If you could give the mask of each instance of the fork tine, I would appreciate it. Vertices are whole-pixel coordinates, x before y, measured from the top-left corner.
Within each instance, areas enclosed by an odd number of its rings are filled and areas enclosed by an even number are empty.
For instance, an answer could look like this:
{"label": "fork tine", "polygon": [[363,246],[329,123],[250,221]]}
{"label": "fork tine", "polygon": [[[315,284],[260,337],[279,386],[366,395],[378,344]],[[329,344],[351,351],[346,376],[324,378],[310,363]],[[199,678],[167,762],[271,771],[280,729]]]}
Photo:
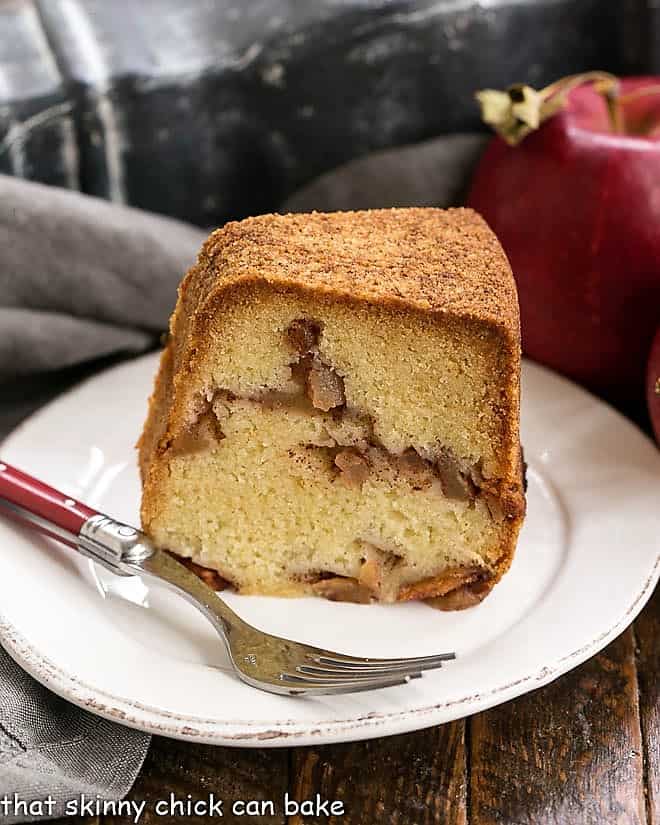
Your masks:
{"label": "fork tine", "polygon": [[[347,681],[385,678],[390,674],[386,671],[363,671],[318,667],[311,665],[298,665],[295,669],[297,674],[302,674],[306,676],[313,677],[320,679],[329,678],[341,681]],[[411,679],[421,677],[422,673],[418,670],[407,670],[390,672],[393,678],[400,678],[407,677]]]}
{"label": "fork tine", "polygon": [[443,666],[443,661],[433,662],[428,662],[420,665],[415,663],[404,665],[380,666],[375,667],[365,666],[348,665],[326,659],[318,660],[318,664],[343,673],[347,676],[353,676],[359,674],[364,674],[375,676],[389,673],[401,675],[412,672],[426,671],[434,669],[439,669]]}
{"label": "fork tine", "polygon": [[399,672],[418,670],[427,670],[441,667],[444,662],[456,658],[454,653],[439,654],[432,656],[418,657],[399,659],[380,659],[353,657],[329,651],[321,651],[317,653],[308,654],[308,658],[316,664],[329,666],[342,669],[347,672],[368,671],[372,673]]}
{"label": "fork tine", "polygon": [[282,673],[279,678],[284,685],[300,692],[333,693],[355,692],[397,686],[406,684],[410,679],[406,676],[400,676],[388,678],[384,677],[365,679],[349,679],[345,680],[333,679],[319,679],[312,676],[306,677],[302,674]]}

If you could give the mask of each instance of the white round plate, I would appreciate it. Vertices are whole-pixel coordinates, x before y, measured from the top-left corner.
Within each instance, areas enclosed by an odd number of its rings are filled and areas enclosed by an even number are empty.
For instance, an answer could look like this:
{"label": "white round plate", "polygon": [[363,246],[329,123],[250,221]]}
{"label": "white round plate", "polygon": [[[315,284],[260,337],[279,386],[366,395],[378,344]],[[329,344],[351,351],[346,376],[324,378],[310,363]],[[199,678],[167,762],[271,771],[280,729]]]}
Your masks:
{"label": "white round plate", "polygon": [[[455,649],[457,660],[402,687],[351,695],[303,699],[270,695],[245,686],[230,674],[222,645],[208,624],[184,601],[154,586],[148,590],[140,579],[114,577],[67,549],[5,521],[0,522],[0,640],[16,661],[51,690],[96,713],[134,727],[183,739],[237,746],[275,746],[356,740],[419,729],[477,712],[544,685],[599,651],[633,620],[653,591],[660,569],[660,457],[654,445],[625,419],[571,383],[529,362],[523,368],[522,438],[529,467],[528,513],[512,569],[481,605],[462,612],[443,613],[418,603],[385,606],[223,595],[235,610],[259,627],[307,642],[360,655],[385,656],[423,655]],[[120,519],[137,523],[140,492],[133,446],[141,429],[156,363],[155,354],[112,368],[72,390],[22,424],[2,445],[2,458]]]}

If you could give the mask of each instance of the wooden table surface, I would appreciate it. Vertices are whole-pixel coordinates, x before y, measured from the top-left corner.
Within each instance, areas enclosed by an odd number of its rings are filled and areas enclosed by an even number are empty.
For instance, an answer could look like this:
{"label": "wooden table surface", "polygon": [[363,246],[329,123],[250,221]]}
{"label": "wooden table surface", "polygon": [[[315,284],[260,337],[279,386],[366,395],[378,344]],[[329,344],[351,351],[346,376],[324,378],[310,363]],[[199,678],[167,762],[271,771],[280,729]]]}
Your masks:
{"label": "wooden table surface", "polygon": [[[222,822],[302,825],[319,822],[368,825],[593,825],[660,825],[660,589],[632,627],[591,660],[542,689],[472,717],[414,733],[356,743],[288,749],[239,749],[198,745],[155,737],[142,771],[128,799],[148,801],[141,823],[191,823],[212,821],[210,817],[158,817],[153,804],[173,791],[179,799],[207,800],[210,793],[226,800]],[[298,800],[313,799],[315,795],[344,803],[344,815],[331,817],[285,816],[281,810],[285,791]],[[278,805],[274,816],[235,816],[226,806],[235,800],[273,800]],[[60,819],[60,823],[102,825],[98,819]],[[130,817],[103,817],[105,825],[130,822]]]}

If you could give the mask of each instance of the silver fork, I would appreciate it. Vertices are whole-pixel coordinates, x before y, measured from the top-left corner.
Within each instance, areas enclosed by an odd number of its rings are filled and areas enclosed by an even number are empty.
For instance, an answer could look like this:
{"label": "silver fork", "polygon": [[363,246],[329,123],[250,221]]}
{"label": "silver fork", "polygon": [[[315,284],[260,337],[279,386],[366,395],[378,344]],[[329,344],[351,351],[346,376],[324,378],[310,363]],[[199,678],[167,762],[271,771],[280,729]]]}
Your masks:
{"label": "silver fork", "polygon": [[74,549],[119,576],[145,576],[155,579],[185,598],[209,620],[225,644],[231,662],[239,678],[254,687],[277,694],[296,695],[338,694],[396,686],[421,676],[423,671],[441,667],[443,662],[455,658],[454,652],[414,658],[367,658],[352,656],[278,637],[257,629],[243,620],[210,588],[197,576],[167,553],[156,548],[140,530],[102,514],[7,464],[0,461],[0,511]]}

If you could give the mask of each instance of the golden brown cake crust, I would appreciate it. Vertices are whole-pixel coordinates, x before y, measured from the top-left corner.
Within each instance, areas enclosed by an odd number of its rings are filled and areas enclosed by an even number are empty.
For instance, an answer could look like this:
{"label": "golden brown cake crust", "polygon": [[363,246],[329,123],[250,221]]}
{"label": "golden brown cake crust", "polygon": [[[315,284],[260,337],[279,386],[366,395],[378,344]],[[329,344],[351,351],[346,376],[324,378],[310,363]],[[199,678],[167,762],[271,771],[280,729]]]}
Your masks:
{"label": "golden brown cake crust", "polygon": [[230,223],[210,235],[200,254],[199,267],[204,274],[198,294],[198,304],[209,298],[211,292],[258,275],[269,283],[361,299],[377,304],[401,304],[427,311],[447,312],[506,327],[513,339],[519,339],[518,304],[516,290],[508,262],[499,243],[483,219],[471,209],[408,208],[354,212],[266,215]]}
{"label": "golden brown cake crust", "polygon": [[[204,352],[210,319],[230,300],[247,300],[264,285],[286,293],[310,293],[337,301],[382,306],[414,314],[451,316],[464,323],[493,329],[514,364],[520,361],[519,315],[516,289],[508,261],[492,231],[478,214],[468,209],[407,208],[358,212],[266,215],[230,223],[211,234],[180,287],[177,307],[171,321],[171,334],[150,401],[148,418],[139,445],[143,484],[151,473],[150,486],[155,491],[167,472],[165,462],[154,460],[165,455],[190,416],[190,395],[186,392],[187,379]],[[525,510],[518,432],[519,375],[510,373],[502,397],[501,416],[507,427],[506,437],[509,447],[498,486],[501,497],[508,502],[508,523],[488,590],[508,570]],[[446,595],[446,588],[438,582],[421,582],[405,598],[427,598]],[[153,501],[143,500],[143,523],[148,524]]]}

